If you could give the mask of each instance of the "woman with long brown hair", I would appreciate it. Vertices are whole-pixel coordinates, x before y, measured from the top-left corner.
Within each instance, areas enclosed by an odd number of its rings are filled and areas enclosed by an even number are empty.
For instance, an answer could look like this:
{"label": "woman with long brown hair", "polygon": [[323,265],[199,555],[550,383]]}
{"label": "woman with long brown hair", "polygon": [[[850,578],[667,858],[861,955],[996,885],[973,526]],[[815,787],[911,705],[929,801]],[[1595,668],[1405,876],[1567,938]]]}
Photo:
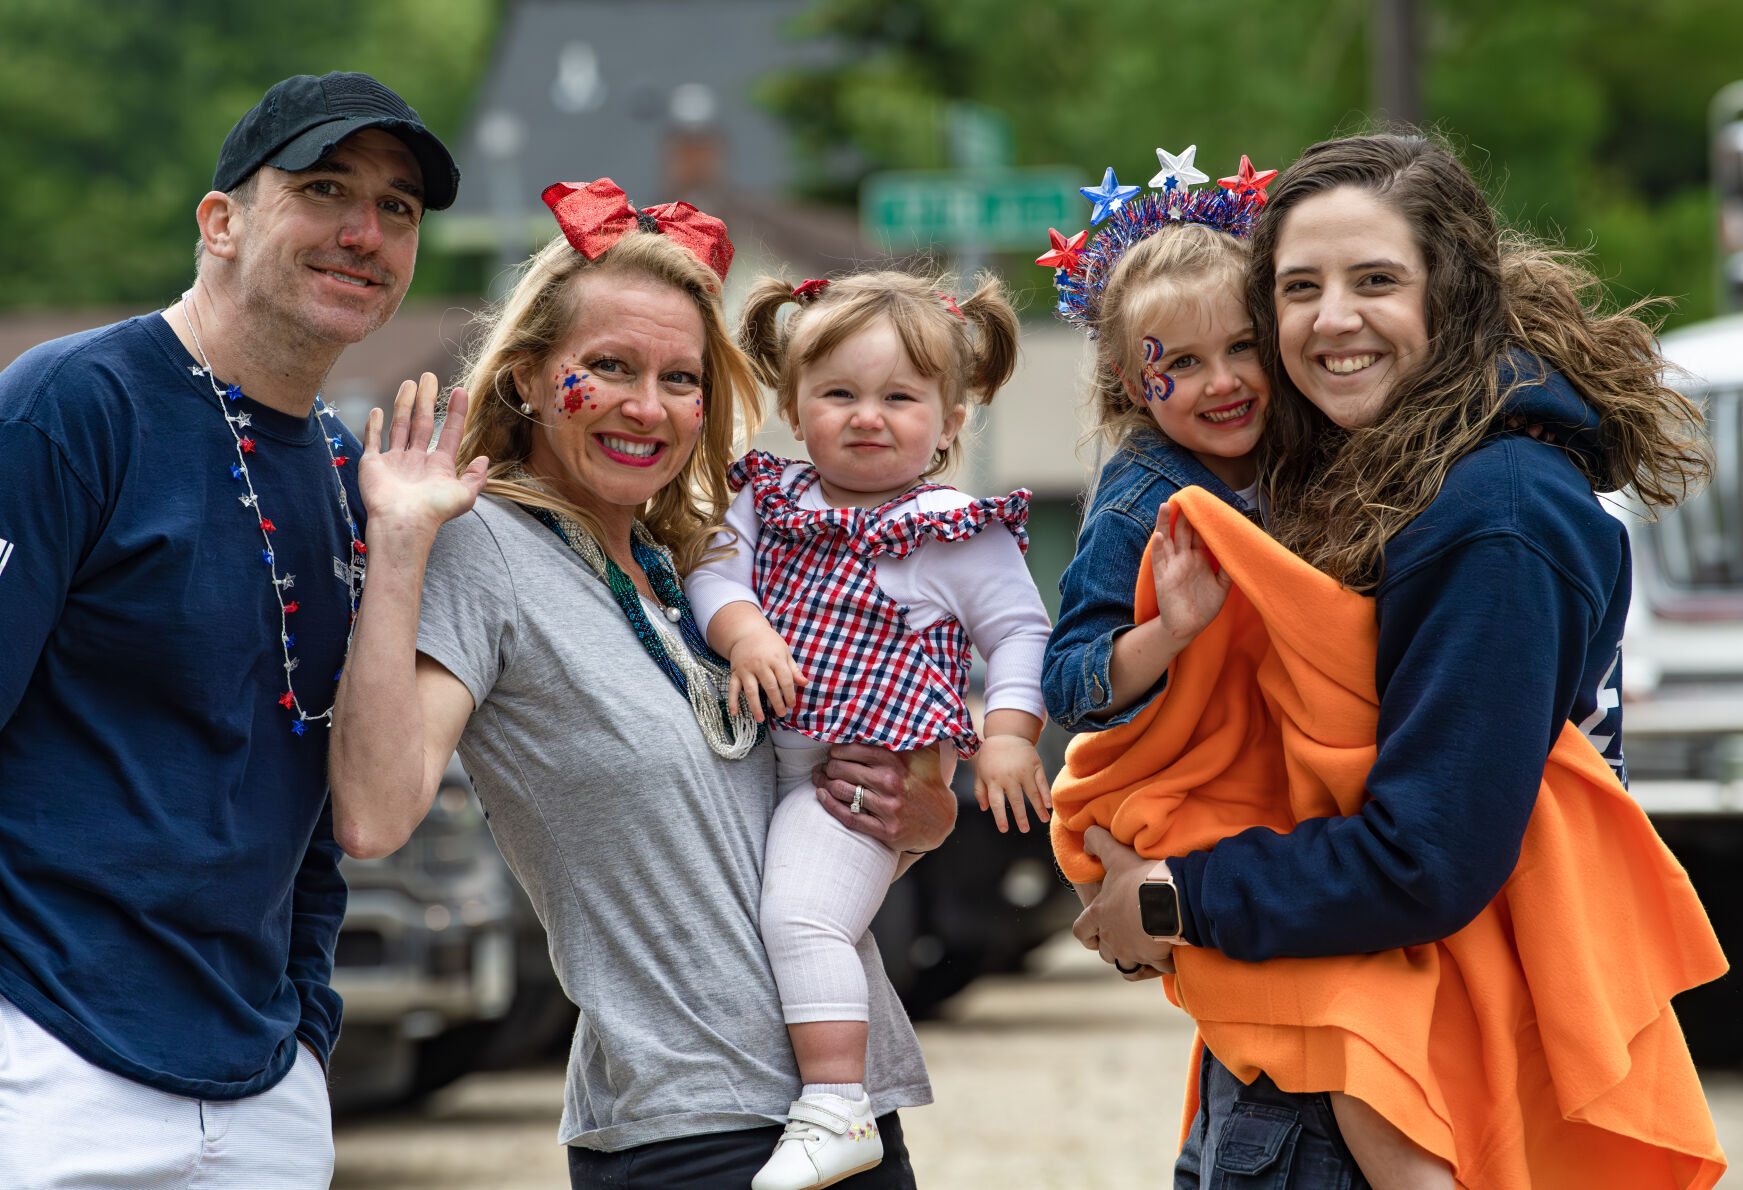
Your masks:
{"label": "woman with long brown hair", "polygon": [[[1142,856],[1128,845],[1146,825],[1074,798],[1068,781],[1054,790],[1068,874],[1100,885],[1076,932],[1135,979],[1175,969],[1175,947],[1206,948],[1235,961],[1362,955],[1447,941],[1488,911],[1515,872],[1551,758],[1571,723],[1603,781],[1625,781],[1618,690],[1630,571],[1626,532],[1598,495],[1628,488],[1650,507],[1671,507],[1707,475],[1698,410],[1666,385],[1644,309],[1604,312],[1600,287],[1574,256],[1501,231],[1480,189],[1449,150],[1424,136],[1374,135],[1318,143],[1276,181],[1254,232],[1249,301],[1274,393],[1260,465],[1268,527],[1277,540],[1351,591],[1371,595],[1377,620],[1375,749],[1354,811],[1232,833],[1203,848]],[[1559,1185],[1556,1143],[1519,1124],[1493,1137],[1454,1136],[1433,1153],[1403,1144],[1391,1169],[1356,1169],[1341,1132],[1370,1122],[1329,1102],[1348,1070],[1321,1069],[1280,1088],[1261,1066],[1238,1079],[1211,1048],[1202,1058],[1198,1106],[1175,1177],[1178,1188],[1214,1185],[1237,1172],[1292,1186],[1377,1185]],[[1665,1145],[1641,1159],[1671,1185],[1710,1184],[1711,1123],[1658,1129]],[[1582,1116],[1571,1130],[1598,1159],[1622,1150]],[[1280,989],[1303,968],[1253,967],[1249,977]],[[1710,979],[1710,932],[1685,944]],[[1534,1072],[1543,1055],[1534,1037],[1510,1038]],[[1524,1102],[1542,1104],[1549,1091],[1508,1086]]]}

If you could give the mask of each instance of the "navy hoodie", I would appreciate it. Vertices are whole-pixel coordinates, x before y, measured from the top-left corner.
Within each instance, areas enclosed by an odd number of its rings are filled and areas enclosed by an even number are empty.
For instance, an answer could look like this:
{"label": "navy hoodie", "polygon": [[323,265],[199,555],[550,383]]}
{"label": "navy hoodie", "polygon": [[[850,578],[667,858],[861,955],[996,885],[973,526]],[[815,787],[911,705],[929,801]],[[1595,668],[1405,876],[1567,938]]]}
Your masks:
{"label": "navy hoodie", "polygon": [[1491,901],[1514,870],[1549,752],[1567,720],[1578,725],[1624,780],[1620,726],[1620,645],[1630,592],[1630,557],[1624,525],[1604,509],[1573,455],[1599,473],[1598,417],[1561,376],[1552,373],[1513,392],[1505,411],[1554,431],[1554,445],[1520,432],[1496,432],[1450,468],[1441,491],[1422,513],[1387,544],[1378,588],[1378,754],[1367,784],[1371,799],[1357,816],[1306,820],[1286,835],[1256,828],[1169,862],[1181,892],[1186,940],[1243,960],[1368,952],[1443,939],[1467,924]]}

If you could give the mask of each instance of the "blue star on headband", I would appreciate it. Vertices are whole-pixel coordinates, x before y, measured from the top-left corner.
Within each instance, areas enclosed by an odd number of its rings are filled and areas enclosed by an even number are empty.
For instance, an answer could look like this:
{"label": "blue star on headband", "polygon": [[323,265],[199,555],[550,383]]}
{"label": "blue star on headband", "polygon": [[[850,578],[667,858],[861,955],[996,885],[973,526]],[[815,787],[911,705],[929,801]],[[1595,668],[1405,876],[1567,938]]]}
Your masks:
{"label": "blue star on headband", "polygon": [[1127,201],[1138,194],[1142,188],[1138,186],[1121,186],[1117,180],[1114,169],[1111,165],[1106,169],[1102,183],[1099,187],[1080,188],[1080,193],[1093,204],[1091,226],[1098,224],[1120,209]]}
{"label": "blue star on headband", "polygon": [[1156,152],[1161,169],[1149,182],[1150,187],[1172,192],[1177,186],[1188,187],[1209,181],[1208,175],[1197,169],[1194,164],[1196,145],[1192,145],[1177,156],[1157,147]]}

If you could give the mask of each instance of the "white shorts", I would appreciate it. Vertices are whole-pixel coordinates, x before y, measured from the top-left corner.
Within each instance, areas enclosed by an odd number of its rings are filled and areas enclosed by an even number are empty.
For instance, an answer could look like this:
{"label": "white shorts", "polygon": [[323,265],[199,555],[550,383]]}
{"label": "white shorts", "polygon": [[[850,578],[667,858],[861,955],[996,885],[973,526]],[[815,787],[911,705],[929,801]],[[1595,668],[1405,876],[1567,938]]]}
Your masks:
{"label": "white shorts", "polygon": [[219,1190],[325,1190],[331,1181],[334,1160],[330,1104],[320,1063],[300,1044],[293,1068],[278,1085],[241,1100],[201,1100],[170,1094],[102,1070],[79,1056],[4,998],[0,998],[0,1186],[10,1190]]}

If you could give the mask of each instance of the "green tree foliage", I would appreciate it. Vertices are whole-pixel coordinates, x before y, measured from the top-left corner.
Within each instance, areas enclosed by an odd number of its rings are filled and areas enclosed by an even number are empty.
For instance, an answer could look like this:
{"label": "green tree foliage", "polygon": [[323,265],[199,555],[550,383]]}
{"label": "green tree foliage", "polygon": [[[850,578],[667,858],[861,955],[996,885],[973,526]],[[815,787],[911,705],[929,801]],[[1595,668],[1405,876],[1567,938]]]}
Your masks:
{"label": "green tree foliage", "polygon": [[292,74],[358,69],[376,75],[404,95],[437,133],[449,139],[458,130],[489,51],[501,0],[303,0],[280,4],[238,4],[221,0],[7,0],[0,8],[0,171],[10,183],[0,191],[0,304],[10,307],[112,303],[149,305],[172,301],[191,278],[196,231],[192,209],[209,187],[217,151],[228,128],[274,82]]}
{"label": "green tree foliage", "polygon": [[[767,83],[764,97],[794,130],[812,193],[847,200],[866,170],[944,166],[944,111],[952,100],[974,100],[1005,112],[1015,128],[1017,165],[1069,164],[1093,181],[1111,163],[1125,182],[1144,182],[1156,168],[1153,149],[1199,144],[1198,165],[1213,177],[1232,172],[1244,152],[1261,168],[1284,165],[1312,141],[1368,127],[1371,0],[818,0],[794,32],[833,40],[845,50],[834,68],[786,74]],[[1418,0],[1422,32],[1421,89],[1428,122],[1452,139],[1510,222],[1594,252],[1594,263],[1619,298],[1662,293],[1678,301],[1677,322],[1713,310],[1713,207],[1707,188],[1706,106],[1719,87],[1743,74],[1743,5],[1726,0]]]}

